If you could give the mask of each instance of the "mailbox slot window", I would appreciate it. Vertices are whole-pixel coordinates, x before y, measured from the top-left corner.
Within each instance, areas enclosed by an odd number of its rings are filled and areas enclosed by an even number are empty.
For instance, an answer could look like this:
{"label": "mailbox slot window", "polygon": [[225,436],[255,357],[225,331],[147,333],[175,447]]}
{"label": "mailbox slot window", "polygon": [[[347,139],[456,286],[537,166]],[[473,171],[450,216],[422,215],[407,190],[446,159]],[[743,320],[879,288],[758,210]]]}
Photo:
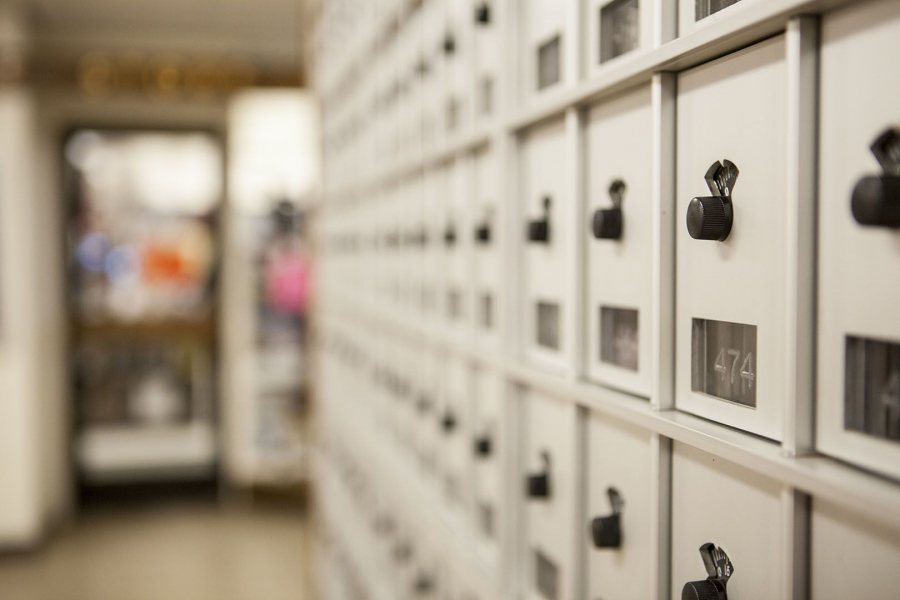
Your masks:
{"label": "mailbox slot window", "polygon": [[491,329],[493,326],[493,296],[489,293],[485,293],[481,295],[480,307],[481,324],[484,329]]}
{"label": "mailbox slot window", "polygon": [[485,76],[480,80],[479,87],[479,107],[482,115],[487,115],[491,113],[493,105],[494,85],[493,77],[489,76]]}
{"label": "mailbox slot window", "polygon": [[537,87],[539,91],[560,81],[561,39],[559,34],[543,44],[538,49],[537,74]]}
{"label": "mailbox slot window", "polygon": [[559,314],[560,310],[558,304],[547,302],[538,302],[536,306],[536,340],[537,344],[543,347],[555,350],[559,349],[560,341],[559,323],[560,319]]}
{"label": "mailbox slot window", "polygon": [[600,40],[599,59],[601,63],[626,53],[638,47],[640,34],[639,0],[615,0],[600,8],[599,13]]}
{"label": "mailbox slot window", "polygon": [[493,538],[495,530],[494,523],[494,509],[489,503],[480,503],[478,509],[478,519],[481,530],[486,537]]}
{"label": "mailbox slot window", "polygon": [[757,357],[757,326],[694,318],[692,324],[692,375],[691,380],[692,390],[742,405],[756,408],[757,375],[756,371]]}
{"label": "mailbox slot window", "polygon": [[723,9],[735,4],[741,0],[695,0],[695,21],[698,21],[718,12]]}
{"label": "mailbox slot window", "polygon": [[600,361],[634,371],[638,370],[639,338],[638,310],[618,308],[603,306],[600,310]]}
{"label": "mailbox slot window", "polygon": [[535,551],[535,583],[537,589],[545,600],[558,600],[559,578],[559,571],[557,566],[547,557],[539,551]]}
{"label": "mailbox slot window", "polygon": [[449,290],[447,294],[447,315],[452,319],[456,319],[460,317],[461,311],[461,298],[458,290]]}
{"label": "mailbox slot window", "polygon": [[845,400],[844,425],[846,429],[856,431],[880,438],[896,441],[900,441],[900,344],[851,336],[847,336],[845,344]]}

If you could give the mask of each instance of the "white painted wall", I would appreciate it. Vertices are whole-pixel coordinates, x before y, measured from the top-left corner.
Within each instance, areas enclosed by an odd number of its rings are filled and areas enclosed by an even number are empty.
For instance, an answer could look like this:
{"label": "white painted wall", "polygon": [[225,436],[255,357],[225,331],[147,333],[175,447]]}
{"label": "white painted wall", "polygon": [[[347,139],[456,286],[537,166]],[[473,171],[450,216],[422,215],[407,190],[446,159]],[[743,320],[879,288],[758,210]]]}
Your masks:
{"label": "white painted wall", "polygon": [[[67,423],[65,416],[64,314],[62,308],[62,262],[59,206],[46,187],[48,169],[53,168],[41,158],[36,99],[21,83],[0,84],[0,547],[20,547],[35,544],[50,522],[61,517],[70,505],[65,442]],[[7,58],[24,56],[28,45],[28,33],[17,2],[0,5],[0,50]]]}
{"label": "white painted wall", "polygon": [[0,545],[29,545],[39,537],[48,516],[62,495],[59,477],[59,431],[62,400],[59,386],[61,379],[62,322],[58,292],[59,252],[60,239],[55,224],[46,219],[54,208],[44,204],[37,188],[37,161],[35,104],[31,93],[19,87],[0,88],[0,257]]}

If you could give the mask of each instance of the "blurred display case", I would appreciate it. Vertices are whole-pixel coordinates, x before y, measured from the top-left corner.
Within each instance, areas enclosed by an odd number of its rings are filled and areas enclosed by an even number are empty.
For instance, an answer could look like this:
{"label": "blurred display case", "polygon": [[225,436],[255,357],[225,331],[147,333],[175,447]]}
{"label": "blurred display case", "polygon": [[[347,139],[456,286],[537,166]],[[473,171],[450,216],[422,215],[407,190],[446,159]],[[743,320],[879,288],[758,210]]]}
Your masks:
{"label": "blurred display case", "polygon": [[223,190],[224,166],[220,139],[208,132],[85,128],[71,131],[63,145],[65,203],[67,208],[66,249],[70,323],[72,399],[75,407],[74,454],[82,483],[101,483],[215,476],[217,460],[216,412],[215,299],[217,260],[217,214]]}

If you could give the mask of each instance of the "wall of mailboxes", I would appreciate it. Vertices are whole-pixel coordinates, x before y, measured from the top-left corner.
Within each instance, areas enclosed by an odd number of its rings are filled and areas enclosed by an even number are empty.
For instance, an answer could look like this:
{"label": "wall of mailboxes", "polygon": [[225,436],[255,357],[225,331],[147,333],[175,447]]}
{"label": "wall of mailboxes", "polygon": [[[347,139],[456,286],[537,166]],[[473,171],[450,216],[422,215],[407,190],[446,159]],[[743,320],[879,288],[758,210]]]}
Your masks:
{"label": "wall of mailboxes", "polygon": [[900,3],[895,1],[723,0],[336,0],[324,3],[314,39],[314,77],[324,108],[325,198],[317,218],[318,579],[321,598],[545,599],[699,598],[898,598],[900,583],[900,76]]}

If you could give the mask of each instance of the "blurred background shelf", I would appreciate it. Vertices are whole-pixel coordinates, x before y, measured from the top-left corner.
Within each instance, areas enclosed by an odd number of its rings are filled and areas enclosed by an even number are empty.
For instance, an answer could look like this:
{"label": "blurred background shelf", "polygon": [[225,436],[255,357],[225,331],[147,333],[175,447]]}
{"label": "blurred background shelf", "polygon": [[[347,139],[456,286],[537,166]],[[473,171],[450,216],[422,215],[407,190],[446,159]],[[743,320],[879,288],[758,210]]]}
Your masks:
{"label": "blurred background shelf", "polygon": [[77,441],[77,459],[81,473],[90,483],[123,483],[144,480],[174,479],[188,477],[209,478],[215,475],[217,456],[215,429],[211,423],[189,423],[181,425],[151,426],[122,426],[88,427],[82,430]]}

